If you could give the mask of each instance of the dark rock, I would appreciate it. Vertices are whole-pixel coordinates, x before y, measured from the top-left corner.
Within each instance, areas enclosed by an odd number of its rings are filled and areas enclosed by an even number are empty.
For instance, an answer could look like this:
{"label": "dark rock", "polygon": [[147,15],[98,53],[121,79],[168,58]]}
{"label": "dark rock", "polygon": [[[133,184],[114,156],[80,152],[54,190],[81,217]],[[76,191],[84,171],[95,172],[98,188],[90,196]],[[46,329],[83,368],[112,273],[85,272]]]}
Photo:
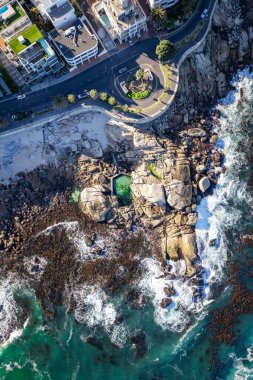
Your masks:
{"label": "dark rock", "polygon": [[160,307],[163,308],[167,308],[172,302],[173,301],[169,298],[163,298],[161,302],[160,303]]}

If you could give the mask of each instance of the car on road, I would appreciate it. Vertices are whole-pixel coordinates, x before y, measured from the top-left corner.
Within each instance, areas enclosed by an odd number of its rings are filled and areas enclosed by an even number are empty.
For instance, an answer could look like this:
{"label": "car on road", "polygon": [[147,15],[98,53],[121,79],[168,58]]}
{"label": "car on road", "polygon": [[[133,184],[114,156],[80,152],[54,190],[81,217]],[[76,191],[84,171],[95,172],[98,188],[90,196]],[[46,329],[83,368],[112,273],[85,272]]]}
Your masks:
{"label": "car on road", "polygon": [[201,15],[201,19],[205,19],[207,15],[208,11],[207,7],[206,10],[205,8]]}
{"label": "car on road", "polygon": [[86,89],[82,94],[78,94],[77,97],[79,99],[83,99],[89,97],[89,93]]}
{"label": "car on road", "polygon": [[17,99],[20,100],[25,98],[27,96],[25,94],[21,94],[17,96]]}
{"label": "car on road", "polygon": [[133,44],[134,44],[132,40],[129,41],[129,46],[133,46]]}
{"label": "car on road", "polygon": [[128,69],[127,67],[124,67],[119,70],[119,74],[121,74],[125,73]]}

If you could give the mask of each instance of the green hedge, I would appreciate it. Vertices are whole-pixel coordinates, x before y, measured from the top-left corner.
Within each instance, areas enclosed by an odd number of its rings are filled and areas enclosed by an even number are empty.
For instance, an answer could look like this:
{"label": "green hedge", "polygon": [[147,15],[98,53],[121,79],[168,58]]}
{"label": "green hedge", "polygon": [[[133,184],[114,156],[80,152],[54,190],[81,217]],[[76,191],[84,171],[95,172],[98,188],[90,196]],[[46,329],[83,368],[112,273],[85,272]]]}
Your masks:
{"label": "green hedge", "polygon": [[129,91],[127,95],[128,95],[129,98],[134,99],[144,99],[150,96],[151,92],[151,90],[143,90],[145,91],[135,92]]}

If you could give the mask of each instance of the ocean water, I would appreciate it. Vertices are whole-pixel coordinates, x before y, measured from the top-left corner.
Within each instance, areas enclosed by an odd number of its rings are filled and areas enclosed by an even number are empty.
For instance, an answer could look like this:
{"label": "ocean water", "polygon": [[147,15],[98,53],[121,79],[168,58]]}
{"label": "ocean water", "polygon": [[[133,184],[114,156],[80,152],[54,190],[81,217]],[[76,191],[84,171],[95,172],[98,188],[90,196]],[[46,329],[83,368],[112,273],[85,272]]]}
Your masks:
{"label": "ocean water", "polygon": [[[136,307],[125,302],[123,295],[109,297],[98,287],[85,284],[73,290],[72,296],[76,305],[74,313],[67,313],[65,307],[58,307],[55,321],[47,322],[33,292],[25,282],[21,282],[13,275],[0,280],[0,334],[3,341],[0,352],[0,379],[20,380],[24,379],[113,380],[198,379],[253,380],[253,285],[252,281],[253,257],[252,181],[253,175],[252,161],[253,123],[253,76],[247,69],[239,72],[233,83],[235,88],[219,105],[221,116],[220,122],[215,120],[215,127],[220,136],[217,145],[225,155],[225,168],[213,193],[204,199],[198,207],[197,244],[205,272],[201,287],[202,297],[195,297],[196,285],[183,277],[184,262],[173,263],[173,270],[177,277],[170,281],[160,277],[162,270],[156,259],[148,258],[142,260],[143,276],[135,286],[148,301],[143,307]],[[159,304],[164,295],[163,287],[172,284],[177,293],[168,309],[160,309]],[[82,248],[77,224],[68,227],[74,239],[80,246],[80,258],[87,254],[87,247]],[[18,322],[25,312],[24,325]],[[239,102],[241,87],[243,91],[243,99]],[[50,232],[55,227],[47,229],[46,234]]]}

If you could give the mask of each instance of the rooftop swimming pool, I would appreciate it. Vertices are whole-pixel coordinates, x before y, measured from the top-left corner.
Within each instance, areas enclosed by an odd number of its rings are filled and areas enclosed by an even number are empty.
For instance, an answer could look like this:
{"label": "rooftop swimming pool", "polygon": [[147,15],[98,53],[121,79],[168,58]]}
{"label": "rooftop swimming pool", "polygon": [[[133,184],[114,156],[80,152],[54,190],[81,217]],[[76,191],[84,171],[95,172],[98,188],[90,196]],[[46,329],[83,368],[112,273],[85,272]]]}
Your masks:
{"label": "rooftop swimming pool", "polygon": [[40,41],[40,43],[41,45],[48,55],[50,57],[54,55],[54,51],[53,50],[44,38],[43,37]]}
{"label": "rooftop swimming pool", "polygon": [[9,10],[9,6],[7,5],[6,5],[1,8],[0,9],[0,15],[4,14],[5,12]]}
{"label": "rooftop swimming pool", "polygon": [[105,25],[108,30],[109,28],[110,30],[111,26],[110,22],[106,14],[104,14],[100,15],[100,16]]}

